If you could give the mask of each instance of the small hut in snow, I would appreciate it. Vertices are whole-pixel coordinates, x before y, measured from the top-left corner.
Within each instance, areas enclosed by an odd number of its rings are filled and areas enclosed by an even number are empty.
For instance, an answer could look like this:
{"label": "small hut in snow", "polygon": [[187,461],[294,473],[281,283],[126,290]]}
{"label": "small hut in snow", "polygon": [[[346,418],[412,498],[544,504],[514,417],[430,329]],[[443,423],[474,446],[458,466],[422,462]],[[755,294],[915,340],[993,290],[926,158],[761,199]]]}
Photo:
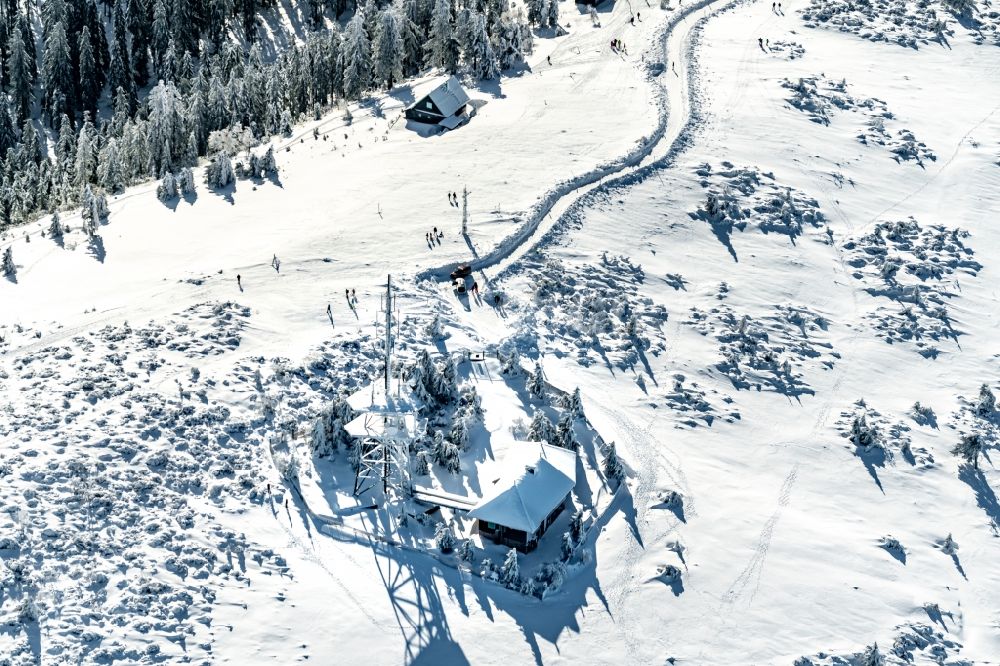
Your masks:
{"label": "small hut in snow", "polygon": [[491,488],[487,488],[482,499],[468,514],[477,520],[480,533],[496,542],[527,552],[535,548],[540,538],[562,510],[566,499],[576,484],[577,454],[573,451],[538,442],[514,442],[504,458],[501,474]]}
{"label": "small hut in snow", "polygon": [[422,123],[440,126],[447,129],[453,129],[468,121],[470,116],[467,111],[470,99],[458,79],[454,75],[446,77],[439,77],[430,81],[414,90],[416,101],[404,110],[406,119]]}

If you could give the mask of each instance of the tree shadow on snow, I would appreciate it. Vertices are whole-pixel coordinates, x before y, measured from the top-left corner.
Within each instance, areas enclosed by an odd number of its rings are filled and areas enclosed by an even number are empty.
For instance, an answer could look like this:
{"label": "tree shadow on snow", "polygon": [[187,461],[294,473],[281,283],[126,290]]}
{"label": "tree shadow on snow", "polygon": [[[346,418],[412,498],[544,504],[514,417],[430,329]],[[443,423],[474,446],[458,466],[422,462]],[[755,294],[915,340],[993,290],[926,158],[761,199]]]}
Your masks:
{"label": "tree shadow on snow", "polygon": [[718,219],[713,216],[709,216],[707,212],[702,210],[688,214],[692,219],[704,221],[709,225],[713,233],[719,241],[727,250],[737,264],[739,259],[731,240],[734,224],[728,219]]}
{"label": "tree shadow on snow", "polygon": [[967,464],[960,467],[959,478],[973,489],[977,504],[994,523],[1000,524],[1000,503],[994,491],[988,484],[982,471]]}
{"label": "tree shadow on snow", "polygon": [[209,190],[225,199],[230,204],[235,205],[234,196],[233,196],[236,190],[236,183],[234,182],[221,188],[209,188]]}
{"label": "tree shadow on snow", "polygon": [[886,454],[883,448],[876,446],[867,448],[858,446],[855,451],[855,455],[861,460],[869,474],[873,479],[881,492],[885,495],[885,492],[877,473],[876,468],[884,468],[886,461]]}
{"label": "tree shadow on snow", "polygon": [[104,263],[106,256],[106,251],[103,239],[99,234],[94,234],[88,238],[88,252],[100,263]]}

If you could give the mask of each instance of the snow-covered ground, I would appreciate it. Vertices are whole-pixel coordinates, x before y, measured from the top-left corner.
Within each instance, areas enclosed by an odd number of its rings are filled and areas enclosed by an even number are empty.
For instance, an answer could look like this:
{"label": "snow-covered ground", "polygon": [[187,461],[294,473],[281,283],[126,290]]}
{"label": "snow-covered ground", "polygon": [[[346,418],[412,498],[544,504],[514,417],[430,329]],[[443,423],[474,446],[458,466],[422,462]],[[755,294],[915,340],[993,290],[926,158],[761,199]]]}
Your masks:
{"label": "snow-covered ground", "polygon": [[[892,663],[1000,663],[1000,474],[995,470],[998,413],[975,414],[981,384],[998,391],[997,216],[1000,201],[1000,49],[953,18],[947,40],[927,41],[922,24],[895,23],[894,36],[910,27],[919,49],[814,19],[815,5],[715,2],[670,29],[665,64],[662,28],[675,12],[625,3],[602,5],[598,29],[583,11],[563,3],[569,36],[537,40],[530,71],[471,94],[487,102],[468,126],[424,139],[394,121],[405,93],[358,111],[348,128],[337,115],[297,130],[295,139],[278,142],[279,182],[241,182],[225,197],[200,187],[196,201],[165,207],[149,186],[119,196],[96,250],[75,231],[61,247],[36,233],[9,239],[19,271],[0,284],[0,663],[116,662],[313,663],[665,663],[848,663],[875,642]],[[435,311],[446,321],[447,349],[519,349],[524,358],[540,358],[552,385],[581,389],[587,420],[621,455],[629,476],[560,592],[541,600],[511,592],[424,554],[324,528],[300,496],[285,490],[267,447],[277,431],[301,429],[335,394],[362,386],[379,368],[373,320],[386,273],[401,281],[400,358],[430,346],[423,329]],[[477,277],[485,299],[457,300],[446,285],[413,277],[499,249]],[[963,465],[950,449],[972,431],[988,442],[978,470]],[[461,213],[445,196],[468,185],[471,216],[469,246],[459,233]],[[851,442],[852,423],[861,416],[879,431],[876,447]],[[683,577],[669,585],[656,573],[665,564],[679,567]],[[424,236],[434,225],[446,232],[441,245],[429,248]],[[631,55],[621,58],[608,47],[613,36],[624,39]],[[666,509],[660,499],[674,490],[683,504]],[[358,289],[356,313],[340,293]],[[505,295],[501,309],[488,305],[493,292]]]}

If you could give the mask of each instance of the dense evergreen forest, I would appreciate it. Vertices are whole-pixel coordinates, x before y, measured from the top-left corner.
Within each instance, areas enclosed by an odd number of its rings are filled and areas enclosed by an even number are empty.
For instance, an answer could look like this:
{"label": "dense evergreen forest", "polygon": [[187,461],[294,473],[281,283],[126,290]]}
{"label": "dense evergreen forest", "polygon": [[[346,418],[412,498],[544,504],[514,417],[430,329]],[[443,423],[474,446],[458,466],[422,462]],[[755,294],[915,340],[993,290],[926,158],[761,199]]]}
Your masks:
{"label": "dense evergreen forest", "polygon": [[269,135],[291,132],[292,124],[307,116],[317,117],[340,100],[356,100],[373,90],[389,88],[430,66],[487,80],[516,65],[531,48],[531,25],[541,28],[557,27],[558,0],[528,0],[526,16],[506,0],[370,0],[356,5],[353,0],[287,0],[286,9],[306,18],[307,32],[271,59],[263,18],[278,15],[276,0],[0,0],[0,178],[0,230],[51,212],[83,205],[86,209],[105,209],[105,193],[114,194],[133,183],[188,169],[202,156],[230,152]]}

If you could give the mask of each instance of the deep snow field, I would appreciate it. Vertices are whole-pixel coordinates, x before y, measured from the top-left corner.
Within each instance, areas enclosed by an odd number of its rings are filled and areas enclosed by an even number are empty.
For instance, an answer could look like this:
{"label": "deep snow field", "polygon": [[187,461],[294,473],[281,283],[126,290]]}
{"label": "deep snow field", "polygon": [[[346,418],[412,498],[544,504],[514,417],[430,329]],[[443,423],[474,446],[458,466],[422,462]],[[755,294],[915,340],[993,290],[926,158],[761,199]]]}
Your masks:
{"label": "deep snow field", "polygon": [[[484,103],[467,127],[423,138],[397,120],[407,89],[361,106],[348,126],[336,113],[276,141],[279,175],[274,181],[240,181],[223,196],[200,185],[196,199],[164,206],[151,183],[117,196],[97,248],[75,230],[61,246],[39,235],[46,218],[0,241],[13,248],[18,274],[0,286],[0,664],[68,663],[663,664],[862,664],[876,642],[886,664],[1000,664],[1000,532],[999,411],[978,409],[982,384],[1000,392],[1000,228],[1000,56],[992,7],[980,6],[981,29],[951,17],[940,41],[927,31],[928,4],[807,2],[699,2],[665,10],[641,1],[601,5],[597,28],[580,6],[560,5],[568,36],[537,38],[528,71],[469,92]],[[345,452],[313,462],[303,434],[335,396],[361,388],[379,372],[378,296],[391,272],[402,317],[395,355],[411,363],[418,351],[517,350],[527,371],[539,360],[552,388],[581,391],[587,423],[622,457],[627,478],[612,499],[595,463],[586,468],[596,508],[561,586],[540,599],[503,588],[413,541],[398,547],[366,532],[355,511],[334,522],[320,482],[336,476],[338,503],[350,494]],[[484,298],[455,298],[440,270],[472,258]],[[301,462],[304,493],[290,492],[275,466],[274,442],[289,446]],[[484,427],[495,438],[517,434],[511,407],[484,399]],[[961,438],[976,432],[986,444],[976,469],[951,452]],[[445,193],[469,189],[469,242]],[[559,547],[555,526],[528,570]],[[657,576],[663,564],[682,570],[677,582]],[[628,57],[611,52],[611,37],[625,39]],[[661,500],[673,490],[684,502],[669,510]],[[445,234],[430,248],[425,235],[435,225]],[[436,313],[443,336],[427,334]],[[357,289],[356,310],[341,294]]]}

